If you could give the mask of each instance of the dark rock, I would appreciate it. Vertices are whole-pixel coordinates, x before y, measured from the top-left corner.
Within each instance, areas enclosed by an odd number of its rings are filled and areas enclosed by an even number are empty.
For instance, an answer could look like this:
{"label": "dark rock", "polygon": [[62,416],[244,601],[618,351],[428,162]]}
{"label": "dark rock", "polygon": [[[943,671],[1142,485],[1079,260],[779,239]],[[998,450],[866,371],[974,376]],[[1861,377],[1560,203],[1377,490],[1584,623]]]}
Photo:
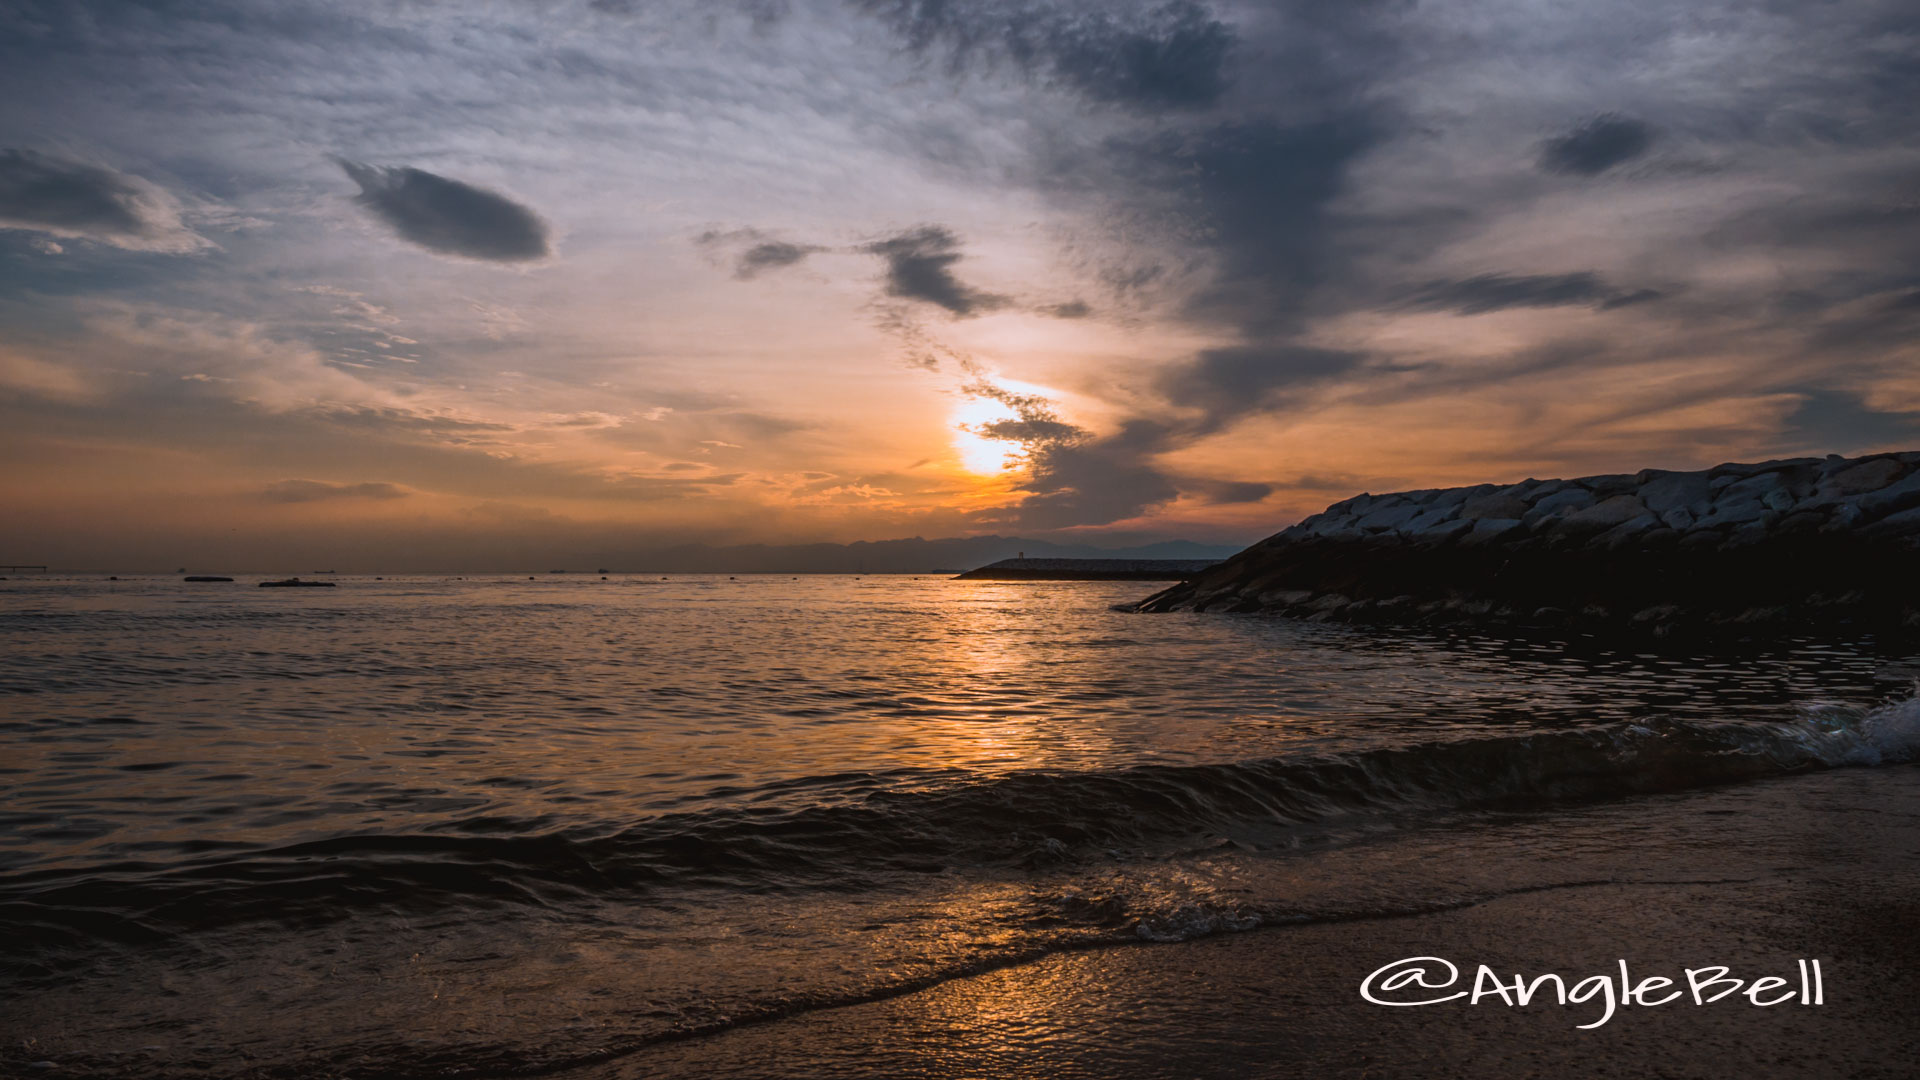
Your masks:
{"label": "dark rock", "polygon": [[[1920,628],[1920,596],[1888,585],[1910,577],[1920,543],[1920,453],[1853,459],[1794,459],[1686,473],[1653,470],[1568,481],[1534,481],[1351,499],[1133,607],[1134,611],[1225,610],[1277,612],[1347,622],[1525,621],[1559,627],[1619,626],[1640,633],[1669,634],[1719,626],[1802,631],[1824,625],[1897,630]],[[1841,494],[1876,480],[1887,480],[1881,487]]]}
{"label": "dark rock", "polygon": [[1774,530],[1777,535],[1794,535],[1818,532],[1821,527],[1825,525],[1827,518],[1826,514],[1815,511],[1796,511],[1782,517]]}
{"label": "dark rock", "polygon": [[1598,542],[1609,547],[1615,547],[1625,543],[1634,542],[1637,537],[1659,524],[1659,519],[1651,513],[1643,513],[1610,529],[1599,537]]}
{"label": "dark rock", "polygon": [[1582,485],[1601,499],[1637,491],[1639,486],[1637,474],[1609,474],[1597,476],[1579,478],[1576,482]]}
{"label": "dark rock", "polygon": [[1557,523],[1557,528],[1571,532],[1602,532],[1647,514],[1647,508],[1636,496],[1629,494],[1614,495],[1593,506],[1570,514]]}
{"label": "dark rock", "polygon": [[1763,501],[1772,492],[1786,490],[1786,478],[1778,472],[1765,472],[1744,479],[1738,480],[1726,486],[1718,496],[1718,500]]}
{"label": "dark rock", "polygon": [[1376,532],[1403,528],[1421,513],[1422,507],[1418,502],[1405,501],[1395,505],[1389,505],[1372,511],[1357,521],[1357,526],[1361,531]]}
{"label": "dark rock", "polygon": [[1676,509],[1689,508],[1696,504],[1710,503],[1711,493],[1708,476],[1698,473],[1668,473],[1644,485],[1638,495],[1649,510],[1662,515]]}
{"label": "dark rock", "polygon": [[1527,501],[1516,494],[1498,492],[1489,495],[1468,499],[1461,508],[1459,516],[1468,520],[1491,519],[1512,519],[1518,521],[1531,509]]}
{"label": "dark rock", "polygon": [[1890,515],[1866,527],[1864,531],[1873,536],[1894,537],[1904,537],[1920,535],[1920,508],[1915,508]]}
{"label": "dark rock", "polygon": [[1520,528],[1523,523],[1517,518],[1479,518],[1473,523],[1472,530],[1467,539],[1476,543],[1487,542]]}
{"label": "dark rock", "polygon": [[1759,520],[1769,511],[1768,507],[1756,497],[1739,500],[1727,499],[1723,493],[1722,501],[1716,503],[1709,515],[1701,520],[1700,524],[1710,526],[1739,525]]}
{"label": "dark rock", "polygon": [[1684,531],[1689,529],[1694,525],[1696,517],[1685,505],[1666,510],[1661,516],[1662,522],[1672,529]]}
{"label": "dark rock", "polygon": [[1842,497],[1880,490],[1902,478],[1908,470],[1904,463],[1893,457],[1881,457],[1867,460],[1835,472],[1825,480],[1825,484]]}
{"label": "dark rock", "polygon": [[1896,513],[1920,505],[1920,472],[1916,472],[1902,480],[1883,488],[1856,496],[1854,500],[1864,515],[1872,519]]}

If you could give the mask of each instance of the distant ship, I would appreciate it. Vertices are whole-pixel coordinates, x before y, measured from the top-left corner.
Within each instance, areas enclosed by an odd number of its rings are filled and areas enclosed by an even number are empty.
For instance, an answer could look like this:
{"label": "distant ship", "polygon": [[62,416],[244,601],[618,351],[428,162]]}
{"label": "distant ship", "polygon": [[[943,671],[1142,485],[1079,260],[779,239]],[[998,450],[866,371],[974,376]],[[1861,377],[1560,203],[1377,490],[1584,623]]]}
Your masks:
{"label": "distant ship", "polygon": [[336,583],[330,582],[306,581],[296,577],[287,579],[263,581],[259,583],[259,587],[335,587]]}

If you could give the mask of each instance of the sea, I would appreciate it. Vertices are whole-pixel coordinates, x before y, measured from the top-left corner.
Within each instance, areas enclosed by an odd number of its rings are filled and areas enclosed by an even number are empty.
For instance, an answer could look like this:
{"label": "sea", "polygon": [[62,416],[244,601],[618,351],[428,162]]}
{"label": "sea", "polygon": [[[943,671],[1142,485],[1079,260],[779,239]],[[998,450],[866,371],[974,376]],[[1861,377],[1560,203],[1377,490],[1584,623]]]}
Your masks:
{"label": "sea", "polygon": [[1438,911],[1583,881],[1712,874],[1710,850],[1651,866],[1638,832],[1658,828],[1660,799],[1830,770],[1900,766],[1920,752],[1920,646],[1870,637],[1675,642],[1351,627],[1252,615],[1127,613],[1114,608],[1155,588],[1139,582],[997,582],[918,576],[500,574],[324,577],[334,588],[271,589],[166,576],[13,576],[0,598],[0,1073],[101,1077],[505,1076],[551,1074],[796,1014],[887,997],[1067,951],[1137,947],[1302,923]]}

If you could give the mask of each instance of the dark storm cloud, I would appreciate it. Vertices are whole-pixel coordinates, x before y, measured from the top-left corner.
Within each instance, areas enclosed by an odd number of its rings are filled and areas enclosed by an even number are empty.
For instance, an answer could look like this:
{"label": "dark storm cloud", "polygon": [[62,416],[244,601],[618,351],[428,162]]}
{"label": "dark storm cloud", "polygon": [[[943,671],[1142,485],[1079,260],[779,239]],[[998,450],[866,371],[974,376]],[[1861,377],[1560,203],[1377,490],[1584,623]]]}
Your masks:
{"label": "dark storm cloud", "polygon": [[[1154,460],[1159,455],[1176,450],[1250,412],[1275,410],[1304,402],[1306,392],[1355,372],[1365,359],[1358,354],[1286,344],[1207,349],[1162,378],[1159,388],[1171,405],[1187,414],[1166,418],[1138,417],[1124,421],[1117,432],[1096,438],[1076,427],[1072,437],[1028,442],[1030,472],[1019,486],[1026,494],[1016,511],[1020,524],[1037,528],[1057,528],[1122,520],[1189,493],[1214,504],[1257,502],[1271,492],[1271,485],[1178,476]],[[1026,433],[1033,418],[1055,419],[1040,399],[1000,392],[991,395],[1015,408],[1022,420],[1008,424]]]}
{"label": "dark storm cloud", "polygon": [[859,250],[880,257],[887,263],[885,292],[890,296],[933,303],[959,317],[967,317],[1005,306],[1009,298],[973,289],[959,281],[951,269],[961,258],[958,238],[946,228],[929,225],[865,245]]}
{"label": "dark storm cloud", "polygon": [[1380,28],[1402,5],[1385,2],[1342,5],[1285,4],[1262,10],[1262,36],[1236,42],[1248,104],[1226,120],[1214,114],[1137,135],[1112,136],[1092,150],[1055,152],[1048,182],[1063,202],[1087,201],[1112,220],[1156,222],[1158,234],[1140,249],[1154,253],[1152,268],[1108,268],[1105,277],[1161,286],[1165,266],[1200,266],[1202,280],[1178,304],[1185,321],[1240,343],[1202,351],[1166,371],[1153,385],[1165,407],[1143,409],[1112,435],[1034,449],[1017,520],[1032,528],[1098,524],[1129,518],[1188,493],[1204,501],[1254,501],[1267,491],[1178,475],[1157,460],[1252,414],[1302,409],[1321,390],[1343,379],[1359,377],[1365,361],[1357,354],[1308,346],[1300,340],[1310,317],[1358,305],[1353,244],[1343,243],[1350,222],[1336,209],[1357,164],[1398,129],[1391,110],[1372,98],[1366,86],[1390,65],[1398,45]]}
{"label": "dark storm cloud", "polygon": [[1803,445],[1826,452],[1850,453],[1884,447],[1908,448],[1920,435],[1920,412],[1878,410],[1868,407],[1857,393],[1820,389],[1801,390],[1801,401],[1786,419],[1787,434],[1800,440]]}
{"label": "dark storm cloud", "polygon": [[28,228],[44,226],[84,233],[139,234],[147,227],[139,203],[141,191],[122,176],[103,168],[43,156],[32,151],[9,149],[0,152],[0,221]]}
{"label": "dark storm cloud", "polygon": [[282,503],[299,503],[345,499],[391,500],[406,497],[409,493],[399,486],[384,482],[370,482],[354,484],[338,484],[321,481],[301,479],[288,479],[271,484],[259,496],[266,501]]}
{"label": "dark storm cloud", "polygon": [[[1873,370],[1875,355],[1889,355],[1898,364],[1920,330],[1920,206],[1912,194],[1920,188],[1920,172],[1902,163],[1829,182],[1824,188],[1726,217],[1701,238],[1710,251],[1752,252],[1786,269],[1784,287],[1756,288],[1743,311],[1801,339],[1806,355],[1827,357],[1835,369]],[[1920,139],[1919,123],[1908,140]]]}
{"label": "dark storm cloud", "polygon": [[1190,435],[1210,433],[1246,413],[1274,408],[1289,391],[1298,391],[1353,373],[1364,360],[1358,353],[1286,344],[1236,346],[1204,350],[1192,361],[1165,374],[1159,387],[1173,406],[1197,410],[1201,417],[1189,430]]}
{"label": "dark storm cloud", "polygon": [[546,258],[551,252],[548,226],[534,211],[497,193],[411,167],[372,166],[342,159],[338,164],[362,190],[356,201],[394,229],[404,239],[436,253],[493,262],[521,262]]}
{"label": "dark storm cloud", "polygon": [[1565,175],[1592,177],[1644,154],[1653,143],[1654,131],[1642,121],[1611,112],[1589,118],[1567,133],[1545,140],[1537,164],[1545,171]]}
{"label": "dark storm cloud", "polygon": [[1339,275],[1343,257],[1334,241],[1337,224],[1329,207],[1345,188],[1350,166],[1382,137],[1379,122],[1367,113],[1357,112],[1318,122],[1287,126],[1266,120],[1237,121],[1190,133],[1172,132],[1138,142],[1109,147],[1109,174],[1134,186],[1133,196],[1145,202],[1167,204],[1213,263],[1213,279],[1187,301],[1189,317],[1263,339],[1295,328],[1316,289]]}
{"label": "dark storm cloud", "polygon": [[1043,313],[1055,318],[1069,320],[1085,318],[1092,314],[1092,307],[1083,300],[1075,300],[1043,308]]}
{"label": "dark storm cloud", "polygon": [[1172,432],[1164,425],[1144,418],[1125,421],[1117,432],[1101,438],[1047,448],[1033,456],[1029,473],[1020,487],[1028,493],[1016,510],[1021,524],[1038,528],[1060,528],[1078,525],[1107,523],[1133,517],[1146,509],[1177,498],[1181,491],[1175,480],[1150,459],[1173,445]]}
{"label": "dark storm cloud", "polygon": [[1664,294],[1651,288],[1623,292],[1608,285],[1598,274],[1586,271],[1556,275],[1522,275],[1484,274],[1462,279],[1428,282],[1400,305],[1414,310],[1447,310],[1467,316],[1517,308],[1546,308],[1578,305],[1610,310],[1661,299]]}
{"label": "dark storm cloud", "polygon": [[1098,101],[1151,110],[1204,108],[1217,102],[1227,86],[1225,66],[1235,40],[1234,31],[1191,0],[1174,0],[1156,5],[1035,3],[1016,0],[852,0],[854,8],[879,18],[915,53],[943,52],[955,71],[974,65],[1009,65]]}
{"label": "dark storm cloud", "polygon": [[0,228],[27,229],[139,249],[186,250],[205,244],[181,225],[177,211],[166,196],[147,183],[103,167],[23,149],[0,150]]}

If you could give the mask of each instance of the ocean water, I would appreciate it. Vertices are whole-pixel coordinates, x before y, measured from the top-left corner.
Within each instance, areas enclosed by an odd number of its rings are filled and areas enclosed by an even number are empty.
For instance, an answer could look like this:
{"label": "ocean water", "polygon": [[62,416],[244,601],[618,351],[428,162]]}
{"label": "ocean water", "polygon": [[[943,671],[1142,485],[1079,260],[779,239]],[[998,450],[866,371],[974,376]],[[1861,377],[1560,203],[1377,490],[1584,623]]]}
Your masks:
{"label": "ocean water", "polygon": [[1142,583],[960,582],[938,577],[542,577],[339,578],[336,589],[269,590],[164,577],[0,582],[0,1069],[97,1076],[512,1075],[604,1061],[660,1042],[906,991],[1064,950],[1175,940],[1295,922],[1433,910],[1565,883],[1576,853],[1581,874],[1711,873],[1711,865],[1644,866],[1628,828],[1554,829],[1557,813],[1827,769],[1905,764],[1920,750],[1919,659],[1911,642],[1808,640],[1717,644],[1708,652],[1594,640],[1332,627],[1253,616],[1115,613],[1109,606],[1152,590]]}

